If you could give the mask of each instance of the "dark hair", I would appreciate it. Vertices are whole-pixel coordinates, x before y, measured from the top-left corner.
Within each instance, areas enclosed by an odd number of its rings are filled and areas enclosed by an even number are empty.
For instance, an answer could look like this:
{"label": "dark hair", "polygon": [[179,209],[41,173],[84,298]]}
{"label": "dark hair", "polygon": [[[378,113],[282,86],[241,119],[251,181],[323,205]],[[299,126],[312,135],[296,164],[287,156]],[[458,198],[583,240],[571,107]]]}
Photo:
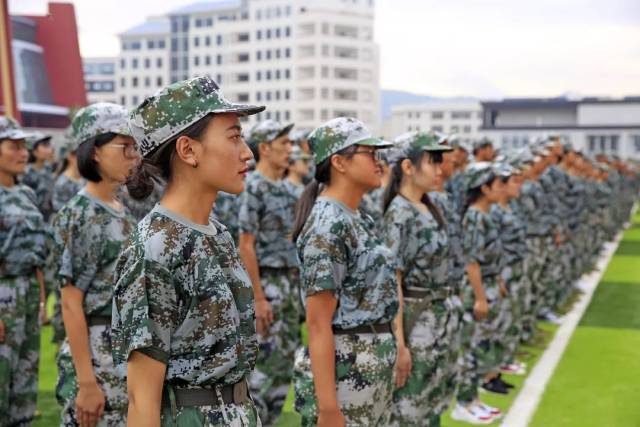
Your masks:
{"label": "dark hair", "polygon": [[117,134],[112,132],[108,132],[97,136],[81,143],[76,150],[78,169],[82,177],[92,182],[100,182],[102,179],[98,171],[98,165],[94,158],[95,148],[105,145],[115,138]]}
{"label": "dark hair", "polygon": [[260,160],[259,147],[260,142],[255,144],[248,144],[251,151],[253,155],[254,159],[256,163]]}
{"label": "dark hair", "polygon": [[[393,166],[391,172],[391,179],[385,191],[383,199],[383,212],[386,212],[393,199],[398,195],[403,174],[401,165],[402,161],[398,161]],[[425,155],[429,156],[431,163],[437,164],[442,163],[443,155],[442,151],[432,152],[419,151],[411,154],[406,158],[417,168]],[[440,209],[434,204],[426,192],[421,198],[421,202],[425,205],[438,224],[440,229],[444,228],[446,224]]]}
{"label": "dark hair", "polygon": [[463,211],[463,216],[471,205],[478,201],[483,194],[482,191],[482,186],[486,185],[491,186],[497,177],[493,174],[491,174],[490,179],[484,184],[478,187],[472,188],[467,191],[465,205]]}
{"label": "dark hair", "polygon": [[34,153],[40,145],[46,144],[50,145],[51,143],[50,138],[47,138],[37,141],[29,152],[28,163],[34,163],[36,160]]}
{"label": "dark hair", "polygon": [[169,141],[165,143],[160,147],[148,158],[143,159],[134,170],[126,182],[127,189],[131,197],[136,200],[144,200],[152,193],[157,182],[161,177],[166,183],[170,182],[172,175],[171,162],[175,153],[176,142],[180,137],[185,136],[197,140],[201,138],[208,125],[213,120],[214,114],[208,114],[185,129]]}
{"label": "dark hair", "polygon": [[296,204],[295,211],[295,216],[292,235],[293,242],[296,242],[310,214],[319,193],[321,185],[326,185],[330,184],[331,155],[316,166],[314,178],[309,184],[307,184],[300,198]]}

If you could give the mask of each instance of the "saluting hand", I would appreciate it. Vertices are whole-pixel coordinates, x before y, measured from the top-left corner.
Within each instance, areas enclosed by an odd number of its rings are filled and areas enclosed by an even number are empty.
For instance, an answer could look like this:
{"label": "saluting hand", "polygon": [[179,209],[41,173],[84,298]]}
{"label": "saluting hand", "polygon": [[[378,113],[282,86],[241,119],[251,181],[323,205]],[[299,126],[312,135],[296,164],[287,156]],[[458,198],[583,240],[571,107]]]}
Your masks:
{"label": "saluting hand", "polygon": [[265,336],[268,332],[269,328],[273,322],[273,310],[271,304],[265,299],[261,299],[255,301],[256,324],[256,328],[259,335]]}

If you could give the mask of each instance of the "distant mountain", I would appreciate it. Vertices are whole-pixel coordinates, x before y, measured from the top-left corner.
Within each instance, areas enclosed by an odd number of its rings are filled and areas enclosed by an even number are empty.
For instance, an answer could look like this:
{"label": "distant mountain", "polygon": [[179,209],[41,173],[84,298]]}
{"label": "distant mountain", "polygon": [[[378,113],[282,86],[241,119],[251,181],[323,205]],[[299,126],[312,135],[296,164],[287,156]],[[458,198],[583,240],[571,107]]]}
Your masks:
{"label": "distant mountain", "polygon": [[388,118],[391,114],[392,107],[398,105],[427,103],[431,102],[456,100],[463,101],[473,100],[476,98],[468,97],[453,97],[449,98],[445,97],[437,97],[426,95],[415,94],[410,92],[394,90],[383,90],[381,92],[381,117],[384,119]]}

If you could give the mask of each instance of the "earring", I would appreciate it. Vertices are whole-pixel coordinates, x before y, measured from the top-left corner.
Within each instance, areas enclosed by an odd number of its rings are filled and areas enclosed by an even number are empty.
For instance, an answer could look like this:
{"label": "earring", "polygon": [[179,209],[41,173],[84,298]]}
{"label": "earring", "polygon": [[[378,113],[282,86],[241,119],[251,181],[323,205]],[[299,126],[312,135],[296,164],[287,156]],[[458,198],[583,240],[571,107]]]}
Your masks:
{"label": "earring", "polygon": [[198,166],[198,163],[196,159],[192,165],[192,166],[195,170]]}

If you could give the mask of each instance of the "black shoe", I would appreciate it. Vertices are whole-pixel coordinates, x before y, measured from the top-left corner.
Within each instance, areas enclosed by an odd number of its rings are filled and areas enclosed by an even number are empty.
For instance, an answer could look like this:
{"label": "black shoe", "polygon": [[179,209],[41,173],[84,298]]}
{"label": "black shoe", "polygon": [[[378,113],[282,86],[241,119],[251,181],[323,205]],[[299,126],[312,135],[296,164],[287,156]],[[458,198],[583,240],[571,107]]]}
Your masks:
{"label": "black shoe", "polygon": [[494,380],[493,380],[486,382],[481,386],[485,391],[493,393],[506,395],[510,391],[506,387],[502,385]]}
{"label": "black shoe", "polygon": [[500,385],[501,385],[507,389],[511,389],[515,387],[514,385],[507,382],[502,379],[501,375],[500,375],[492,380],[492,381],[496,382]]}

